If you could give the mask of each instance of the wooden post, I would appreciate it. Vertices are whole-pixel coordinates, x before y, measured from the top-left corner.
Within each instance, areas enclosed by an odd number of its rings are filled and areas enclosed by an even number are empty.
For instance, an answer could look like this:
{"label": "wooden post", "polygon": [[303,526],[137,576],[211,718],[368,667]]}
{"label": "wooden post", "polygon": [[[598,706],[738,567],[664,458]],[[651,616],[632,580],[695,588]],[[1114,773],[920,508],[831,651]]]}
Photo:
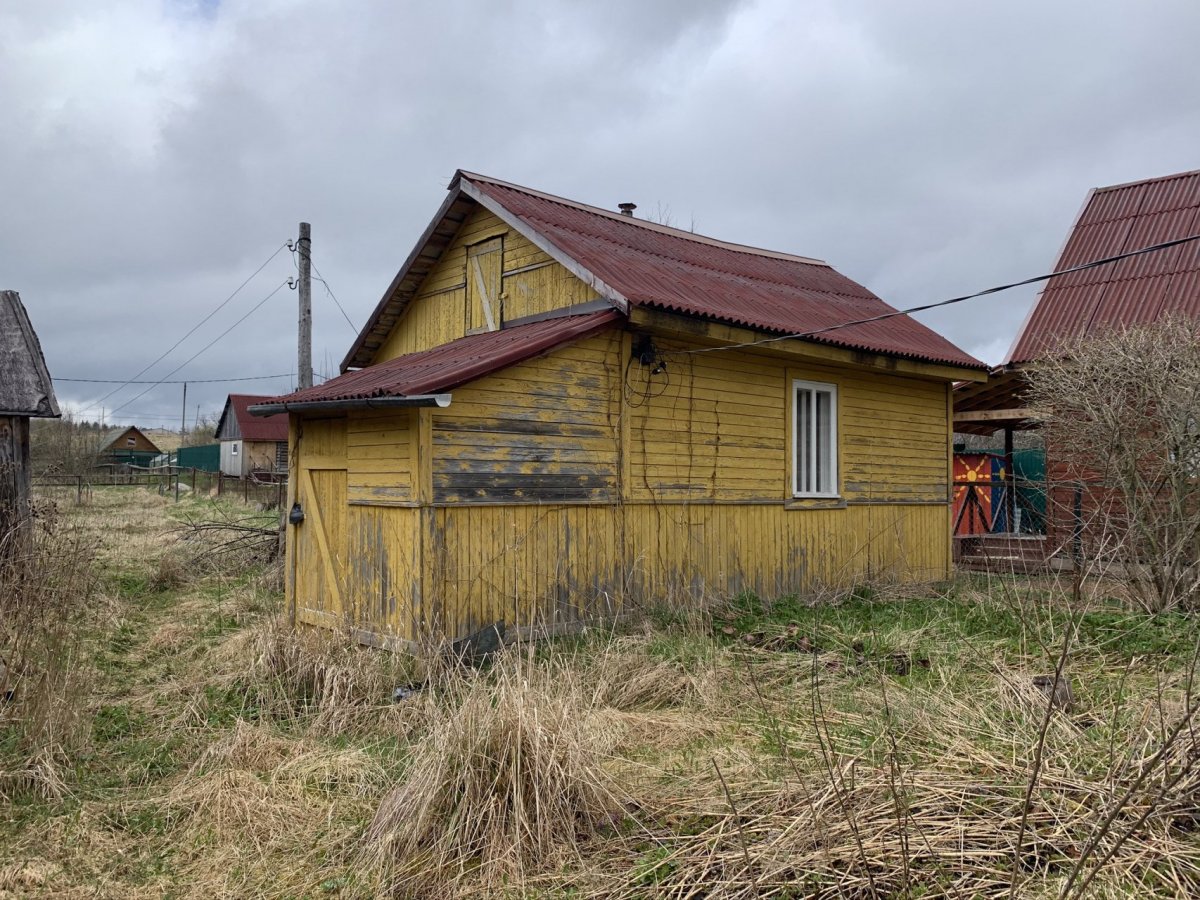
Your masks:
{"label": "wooden post", "polygon": [[194,466],[192,469],[191,485],[193,498],[196,494],[197,488],[197,470]]}
{"label": "wooden post", "polygon": [[313,382],[311,336],[312,321],[311,302],[311,225],[302,221],[299,225],[299,238],[297,243],[299,284],[298,370],[297,377],[298,390],[311,387]]}
{"label": "wooden post", "polygon": [[27,416],[2,416],[0,420],[0,560],[19,556],[31,536],[31,481],[29,469],[29,424]]}
{"label": "wooden post", "polygon": [[1015,520],[1016,501],[1015,490],[1015,476],[1013,458],[1013,428],[1010,424],[1004,427],[1004,436],[1005,496],[1005,509],[1007,529],[1008,533],[1016,533]]}

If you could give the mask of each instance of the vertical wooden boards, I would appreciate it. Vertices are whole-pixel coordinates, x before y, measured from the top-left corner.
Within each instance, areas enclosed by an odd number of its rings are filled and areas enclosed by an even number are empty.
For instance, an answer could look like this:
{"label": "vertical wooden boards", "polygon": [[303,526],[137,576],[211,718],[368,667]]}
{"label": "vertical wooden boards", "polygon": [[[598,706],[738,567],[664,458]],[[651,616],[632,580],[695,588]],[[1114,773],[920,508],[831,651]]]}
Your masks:
{"label": "vertical wooden boards", "polygon": [[467,247],[466,274],[466,332],[493,331],[499,327],[501,274],[503,259],[503,237],[496,237]]}
{"label": "vertical wooden boards", "polygon": [[[768,598],[825,587],[842,588],[864,579],[932,580],[944,577],[949,566],[947,458],[950,422],[946,382],[776,354],[735,351],[689,353],[696,347],[658,337],[647,364],[632,352],[640,336],[612,328],[455,388],[449,408],[355,412],[342,419],[298,420],[297,494],[310,518],[295,531],[296,590],[301,620],[350,625],[380,636],[419,640],[429,634],[459,637],[502,618],[511,626],[553,630],[614,614],[629,598],[694,600],[750,589]],[[791,392],[795,379],[837,385],[839,495],[814,501],[791,498]],[[503,246],[480,255],[508,256],[511,241],[477,231],[461,257],[465,270],[470,246]],[[481,293],[492,298],[481,260]]]}
{"label": "vertical wooden boards", "polygon": [[366,504],[385,505],[410,502],[414,500],[413,483],[415,466],[412,451],[416,409],[354,411],[348,418],[346,435],[348,480],[346,497],[351,504]]}
{"label": "vertical wooden boards", "polygon": [[22,416],[0,416],[0,548],[11,554],[19,553],[31,533],[30,529],[31,477],[29,465],[30,450],[29,439],[29,418]]}
{"label": "vertical wooden boards", "polygon": [[426,604],[419,627],[456,638],[502,618],[511,626],[551,630],[614,615],[628,599],[695,602],[751,590],[766,598],[827,588],[844,588],[866,579],[929,581],[944,578],[948,564],[944,507],[936,505],[851,506],[845,509],[791,510],[782,506],[634,503],[624,506],[593,505],[447,506],[433,510],[433,548],[425,578]]}
{"label": "vertical wooden boards", "polygon": [[700,600],[705,594],[725,597],[747,589],[767,598],[824,588],[844,588],[869,577],[923,582],[946,577],[949,550],[944,534],[947,513],[942,505],[856,505],[841,509],[785,509],[783,505],[639,504],[626,506],[626,560],[630,567],[629,592],[634,596]]}
{"label": "vertical wooden boards", "polygon": [[455,390],[450,408],[433,412],[432,455],[433,501],[441,503],[514,503],[580,501],[603,502],[617,498],[617,445],[619,429],[617,361],[620,333],[614,330],[558,349],[546,356],[519,364]]}
{"label": "vertical wooden boards", "polygon": [[298,622],[336,627],[354,614],[345,604],[347,498],[346,493],[346,420],[342,418],[326,419],[302,419],[294,426],[298,451],[296,462],[296,498],[305,514],[304,522],[292,527],[296,573],[292,602]]}
{"label": "vertical wooden boards", "polygon": [[437,602],[428,606],[424,624],[431,631],[457,638],[502,619],[511,627],[556,630],[616,614],[621,598],[622,557],[618,541],[619,507],[607,505],[547,505],[525,504],[506,506],[453,506],[434,509],[433,542],[428,558],[426,590]]}
{"label": "vertical wooden boards", "polygon": [[947,430],[944,382],[857,371],[843,367],[788,364],[778,358],[735,351],[697,354],[671,353],[680,348],[664,343],[666,371],[654,376],[636,360],[627,371],[625,391],[630,425],[630,497],[642,500],[782,500],[791,496],[790,384],[796,379],[833,383],[839,389],[838,425],[840,496],[849,501],[946,502],[945,445]]}
{"label": "vertical wooden boards", "polygon": [[242,441],[243,463],[243,472],[247,474],[254,472],[274,472],[276,465],[276,443],[272,441]]}
{"label": "vertical wooden boards", "polygon": [[[513,271],[507,268],[503,280],[502,309],[504,321],[566,308],[596,300],[599,296],[592,287],[579,279],[558,263],[551,261],[547,255],[544,261],[537,263],[531,268]],[[511,255],[506,251],[506,260]]]}
{"label": "vertical wooden boards", "polygon": [[417,640],[423,635],[420,626],[422,618],[420,512],[417,508],[384,507],[374,505],[349,507],[346,536],[345,589],[351,611],[350,622],[356,629],[378,637]]}
{"label": "vertical wooden boards", "polygon": [[785,367],[776,359],[731,352],[692,354],[672,352],[687,348],[662,341],[657,351],[665,357],[665,369],[655,375],[653,367],[634,360],[624,369],[625,402],[630,420],[629,435],[630,497],[635,500],[707,500],[783,499],[780,474],[785,465]]}
{"label": "vertical wooden boards", "polygon": [[491,213],[479,206],[466,220],[436,266],[430,271],[406,310],[375,356],[376,363],[450,342],[475,330],[490,330],[508,320],[576,305],[598,298],[596,292]]}

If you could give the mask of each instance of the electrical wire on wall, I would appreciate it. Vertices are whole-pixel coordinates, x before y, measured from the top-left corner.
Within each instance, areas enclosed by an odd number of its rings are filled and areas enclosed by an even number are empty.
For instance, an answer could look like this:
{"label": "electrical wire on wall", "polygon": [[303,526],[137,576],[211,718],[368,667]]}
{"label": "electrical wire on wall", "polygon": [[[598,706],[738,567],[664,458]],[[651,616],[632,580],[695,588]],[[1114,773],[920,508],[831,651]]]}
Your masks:
{"label": "electrical wire on wall", "polygon": [[625,398],[631,408],[639,408],[646,405],[649,401],[664,394],[671,384],[670,373],[666,359],[660,352],[649,335],[642,335],[635,338],[631,354],[626,363],[623,387]]}

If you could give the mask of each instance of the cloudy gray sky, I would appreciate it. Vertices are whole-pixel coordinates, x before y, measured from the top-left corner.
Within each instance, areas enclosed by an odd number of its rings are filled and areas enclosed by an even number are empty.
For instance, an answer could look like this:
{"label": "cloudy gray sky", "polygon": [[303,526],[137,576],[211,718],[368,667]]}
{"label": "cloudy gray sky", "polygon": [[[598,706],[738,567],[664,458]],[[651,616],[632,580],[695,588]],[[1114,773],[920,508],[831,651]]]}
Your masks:
{"label": "cloudy gray sky", "polygon": [[[310,220],[314,261],[356,327],[361,325],[441,200],[455,168],[466,168],[606,207],[626,200],[720,238],[821,257],[901,308],[1047,271],[1089,188],[1200,167],[1200,5],[1195,0],[1047,2],[716,0],[405,2],[398,0],[13,0],[0,8],[0,197],[0,287],[20,290],[56,378],[128,379],[172,346]],[[208,379],[291,373],[295,368],[295,293],[285,288],[171,378]],[[1031,300],[1027,290],[966,304],[924,320],[989,363],[1001,360]],[[241,318],[295,271],[284,249],[225,307],[143,377],[164,378]],[[126,387],[102,402],[112,420],[179,426],[181,386]],[[319,372],[332,373],[355,335],[320,283],[314,285],[314,358]],[[188,417],[217,411],[229,389],[275,394],[290,388],[291,375],[275,380],[190,385]],[[60,381],[60,402],[86,410],[113,387]]]}

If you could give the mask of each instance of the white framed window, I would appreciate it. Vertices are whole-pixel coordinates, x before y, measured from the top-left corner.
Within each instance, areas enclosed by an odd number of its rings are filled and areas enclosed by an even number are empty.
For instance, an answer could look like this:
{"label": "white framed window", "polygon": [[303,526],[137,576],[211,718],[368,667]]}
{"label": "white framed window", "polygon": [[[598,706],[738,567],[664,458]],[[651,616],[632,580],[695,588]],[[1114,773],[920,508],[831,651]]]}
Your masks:
{"label": "white framed window", "polygon": [[239,452],[239,446],[238,442],[233,442],[231,446],[231,456],[237,456]]}
{"label": "white framed window", "polygon": [[838,497],[837,432],[837,386],[833,384],[795,380],[793,384],[793,496],[798,497]]}

